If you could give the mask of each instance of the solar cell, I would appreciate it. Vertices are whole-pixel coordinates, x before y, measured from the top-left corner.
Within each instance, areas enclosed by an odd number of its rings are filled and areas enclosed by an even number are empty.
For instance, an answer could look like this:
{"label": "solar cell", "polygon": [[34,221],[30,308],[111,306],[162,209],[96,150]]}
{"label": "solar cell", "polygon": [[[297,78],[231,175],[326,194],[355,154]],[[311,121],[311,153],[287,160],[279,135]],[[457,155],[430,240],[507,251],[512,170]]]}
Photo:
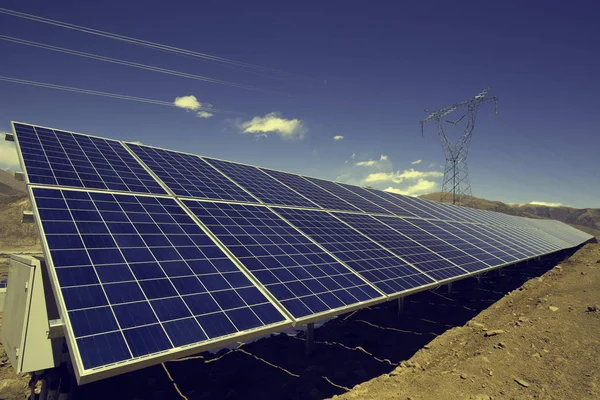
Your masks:
{"label": "solar cell", "polygon": [[418,217],[425,218],[436,218],[433,213],[427,212],[425,208],[419,207],[406,200],[405,196],[403,196],[396,194],[379,190],[371,189],[365,189],[374,193],[379,196],[384,198],[393,203],[406,210],[412,214]]}
{"label": "solar cell", "polygon": [[536,254],[527,244],[506,236],[503,232],[502,227],[498,226],[489,226],[474,224],[469,225],[465,224],[460,228],[479,237],[491,238],[496,241],[495,246],[499,248],[505,252],[518,258],[519,260],[530,257]]}
{"label": "solar cell", "polygon": [[327,191],[301,176],[288,173],[260,168],[265,172],[288,186],[293,188],[313,202],[326,209],[338,210],[361,211],[352,205]]}
{"label": "solar cell", "polygon": [[[276,212],[278,213],[293,225],[322,246],[366,279],[373,283],[386,294],[390,295],[433,283],[435,281],[384,248],[328,213],[319,211],[276,208]],[[377,221],[373,220],[373,224],[377,224]]]}
{"label": "solar cell", "polygon": [[28,183],[132,192],[159,194],[166,194],[165,190],[159,184],[127,150],[120,142],[116,141],[44,128],[18,123],[13,123],[14,129],[25,166]]}
{"label": "solar cell", "polygon": [[205,158],[205,160],[236,182],[255,197],[267,204],[290,205],[295,206],[315,208],[316,205],[288,187],[279,182],[256,167],[224,161],[209,158]]}
{"label": "solar cell", "polygon": [[185,200],[185,204],[278,301],[297,319],[359,304],[383,297],[384,296],[354,273],[336,260],[327,252],[312,242],[308,238],[266,207],[260,206],[194,201]]}
{"label": "solar cell", "polygon": [[137,362],[156,353],[181,350],[182,345],[196,347],[218,343],[245,334],[288,324],[287,320],[270,301],[172,198],[41,188],[33,188],[31,192],[44,233],[47,258],[57,291],[57,303],[61,308],[73,341],[72,349],[81,360],[81,376],[93,369],[120,362]]}
{"label": "solar cell", "polygon": [[[472,265],[470,271],[487,268],[483,265],[490,266],[498,266],[506,263],[505,261],[482,249],[476,246],[464,238],[455,235],[449,231],[444,229],[431,221],[415,219],[410,221],[415,225],[438,238],[448,243],[482,262],[481,264]],[[467,269],[465,265],[460,265]]]}
{"label": "solar cell", "polygon": [[353,192],[334,182],[308,177],[305,178],[309,180],[320,187],[332,193],[350,203],[361,210],[365,212],[379,214],[392,214],[389,211],[369,201]]}
{"label": "solar cell", "polygon": [[399,218],[381,217],[377,217],[377,219],[399,232],[409,237],[416,242],[456,265],[460,266],[462,270],[472,272],[489,267],[475,258],[438,238],[426,230],[415,225],[408,221]]}
{"label": "solar cell", "polygon": [[[429,249],[396,230],[389,227],[373,217],[366,215],[334,213],[335,216],[345,222],[353,228],[364,234],[390,251],[436,280],[443,280],[466,274],[468,272]],[[395,217],[383,217],[385,220],[390,219],[398,219]]]}
{"label": "solar cell", "polygon": [[414,217],[414,214],[404,207],[402,207],[393,202],[391,202],[381,196],[377,195],[375,191],[370,191],[366,189],[357,186],[340,183],[337,184],[350,191],[385,209],[391,212],[396,215],[403,216],[407,216]]}
{"label": "solar cell", "polygon": [[497,242],[489,238],[485,239],[485,237],[481,235],[477,236],[477,235],[467,233],[463,228],[465,224],[463,223],[456,223],[440,221],[429,221],[433,224],[463,239],[473,245],[484,250],[488,253],[503,261],[504,263],[515,262],[520,258],[513,255],[508,254],[496,246]]}
{"label": "solar cell", "polygon": [[140,145],[128,143],[126,145],[145,163],[148,168],[160,178],[172,192],[179,196],[249,202],[257,202],[257,200],[198,156]]}

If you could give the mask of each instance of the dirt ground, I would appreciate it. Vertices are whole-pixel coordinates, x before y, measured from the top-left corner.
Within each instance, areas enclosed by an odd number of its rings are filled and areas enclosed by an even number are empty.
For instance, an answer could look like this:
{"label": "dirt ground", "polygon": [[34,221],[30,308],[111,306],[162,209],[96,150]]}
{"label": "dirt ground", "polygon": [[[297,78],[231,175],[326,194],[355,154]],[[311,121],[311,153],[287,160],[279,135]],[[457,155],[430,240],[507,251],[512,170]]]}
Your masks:
{"label": "dirt ground", "polygon": [[483,311],[464,326],[451,329],[438,337],[393,371],[357,386],[337,399],[541,399],[600,399],[600,244],[589,244],[568,260],[537,279],[533,279]]}
{"label": "dirt ground", "polygon": [[[396,302],[386,303],[332,319],[316,330],[313,353],[307,356],[303,331],[275,335],[233,348],[170,362],[79,387],[75,399],[315,399],[332,398],[381,399],[595,399],[600,398],[600,293],[600,244],[588,244],[560,266],[557,258],[545,257],[540,263],[520,264],[507,268],[502,276],[495,272],[484,275],[480,284],[473,278],[455,282],[450,294],[445,287],[411,296],[406,299],[404,312],[399,316]],[[0,399],[25,399],[27,377],[15,375],[2,351],[0,355]]]}

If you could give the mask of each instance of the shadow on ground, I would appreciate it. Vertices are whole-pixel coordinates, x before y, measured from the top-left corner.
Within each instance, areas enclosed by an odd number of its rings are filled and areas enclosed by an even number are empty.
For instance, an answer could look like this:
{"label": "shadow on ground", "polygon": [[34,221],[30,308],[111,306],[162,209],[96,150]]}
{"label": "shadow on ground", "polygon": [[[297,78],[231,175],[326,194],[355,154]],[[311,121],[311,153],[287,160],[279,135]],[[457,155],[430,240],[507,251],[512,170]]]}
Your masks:
{"label": "shadow on ground", "polygon": [[518,288],[527,280],[540,276],[559,263],[557,258],[546,257],[539,262],[522,263],[502,269],[502,274],[491,272],[482,276],[481,283],[472,278],[454,282],[450,294],[446,285],[434,291],[422,292],[406,298],[404,312],[398,316],[397,301],[390,302],[342,316],[329,321],[315,331],[315,341],[313,354],[307,357],[303,331],[294,336],[283,334],[273,335],[231,350],[222,350],[215,354],[203,353],[196,358],[170,362],[157,366],[82,386],[77,389],[76,399],[176,399],[180,398],[199,399],[319,399],[342,393],[357,384],[391,371],[402,361],[407,359],[437,336],[456,326],[461,326],[509,292]]}

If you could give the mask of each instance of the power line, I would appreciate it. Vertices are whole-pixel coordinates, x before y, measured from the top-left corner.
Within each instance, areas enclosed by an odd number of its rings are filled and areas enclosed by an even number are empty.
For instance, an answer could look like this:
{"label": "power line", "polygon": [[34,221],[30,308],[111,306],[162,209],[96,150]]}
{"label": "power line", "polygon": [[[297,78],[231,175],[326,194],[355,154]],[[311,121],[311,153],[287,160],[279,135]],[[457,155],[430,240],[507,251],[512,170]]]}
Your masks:
{"label": "power line", "polygon": [[129,61],[117,59],[60,47],[8,36],[4,35],[0,35],[0,39],[6,41],[44,49],[64,53],[97,60],[156,72],[192,79],[233,87],[267,93],[281,93],[273,91],[227,81],[220,80],[203,76],[186,73]]}
{"label": "power line", "polygon": [[[4,81],[14,83],[40,87],[86,94],[132,101],[166,106],[177,107],[173,102],[164,101],[111,93],[92,90],[60,85],[21,79],[4,76],[0,76],[0,81]],[[199,107],[193,111],[203,111],[220,113],[241,115],[244,113],[213,108],[211,107]]]}
{"label": "power line", "polygon": [[213,55],[180,48],[140,39],[73,24],[25,13],[20,12],[3,8],[0,8],[0,13],[16,17],[85,33],[155,49],[169,52],[175,54],[189,56],[235,69],[242,70],[266,73],[283,76],[308,78],[308,77],[271,68],[261,66],[225,58]]}

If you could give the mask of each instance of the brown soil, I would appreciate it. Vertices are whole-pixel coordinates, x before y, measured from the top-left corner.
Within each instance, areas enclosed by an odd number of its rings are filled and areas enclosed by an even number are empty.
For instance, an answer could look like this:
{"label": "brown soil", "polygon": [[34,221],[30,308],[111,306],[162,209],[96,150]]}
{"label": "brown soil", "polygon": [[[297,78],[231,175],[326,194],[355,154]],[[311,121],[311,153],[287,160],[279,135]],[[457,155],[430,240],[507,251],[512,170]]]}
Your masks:
{"label": "brown soil", "polygon": [[[435,339],[395,370],[355,387],[349,392],[333,398],[348,399],[518,399],[536,398],[545,399],[599,399],[600,393],[600,245],[589,244],[570,259],[539,278],[531,280],[516,291],[511,292],[491,307],[485,310],[464,326],[452,329]],[[497,330],[503,331],[493,336]]]}

